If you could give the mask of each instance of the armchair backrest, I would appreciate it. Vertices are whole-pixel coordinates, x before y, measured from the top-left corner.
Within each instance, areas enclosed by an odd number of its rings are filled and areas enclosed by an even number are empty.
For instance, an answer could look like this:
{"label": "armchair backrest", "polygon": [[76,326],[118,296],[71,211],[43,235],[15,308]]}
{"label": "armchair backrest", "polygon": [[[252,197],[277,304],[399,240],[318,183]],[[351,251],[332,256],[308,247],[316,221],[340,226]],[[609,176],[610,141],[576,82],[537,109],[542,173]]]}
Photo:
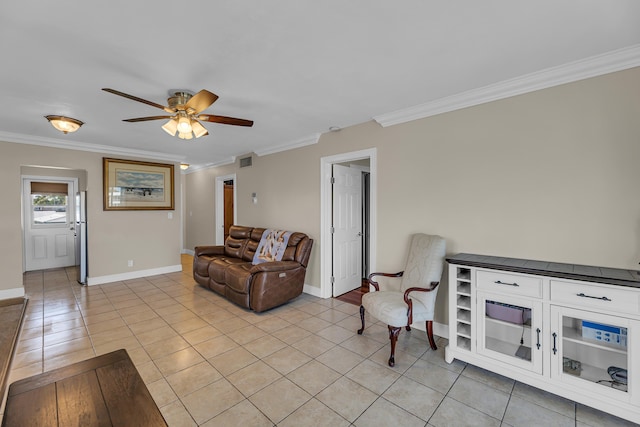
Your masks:
{"label": "armchair backrest", "polygon": [[[414,234],[412,237],[406,264],[402,278],[401,287],[402,292],[409,288],[413,287],[430,288],[432,282],[440,282],[444,267],[444,263],[446,247],[446,242],[444,238],[436,235]],[[431,292],[411,292],[411,298],[418,300],[430,310],[434,310],[436,294],[439,287]]]}

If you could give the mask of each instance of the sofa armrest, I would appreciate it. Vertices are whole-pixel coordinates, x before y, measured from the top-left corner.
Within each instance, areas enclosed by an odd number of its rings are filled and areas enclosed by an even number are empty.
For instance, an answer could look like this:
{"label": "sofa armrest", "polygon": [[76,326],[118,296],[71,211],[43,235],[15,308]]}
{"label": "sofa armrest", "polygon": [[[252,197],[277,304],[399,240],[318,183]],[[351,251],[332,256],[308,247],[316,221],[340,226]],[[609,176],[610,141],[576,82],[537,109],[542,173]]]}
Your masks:
{"label": "sofa armrest", "polygon": [[273,272],[291,270],[301,267],[301,264],[295,261],[274,261],[270,262],[266,262],[251,266],[250,273],[253,274],[261,272]]}
{"label": "sofa armrest", "polygon": [[221,246],[196,246],[194,249],[194,254],[196,257],[202,255],[223,255],[224,253],[224,246],[220,245]]}

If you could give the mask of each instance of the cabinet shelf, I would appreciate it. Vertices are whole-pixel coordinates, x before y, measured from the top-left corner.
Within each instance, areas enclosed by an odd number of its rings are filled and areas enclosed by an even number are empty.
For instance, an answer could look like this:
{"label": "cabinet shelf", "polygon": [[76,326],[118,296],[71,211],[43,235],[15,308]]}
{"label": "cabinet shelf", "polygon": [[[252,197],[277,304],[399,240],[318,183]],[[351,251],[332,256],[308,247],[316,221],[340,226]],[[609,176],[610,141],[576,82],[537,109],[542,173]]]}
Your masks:
{"label": "cabinet shelf", "polygon": [[457,311],[457,321],[469,324],[471,323],[471,311],[466,309],[462,309],[458,308]]}
{"label": "cabinet shelf", "polygon": [[582,369],[578,375],[571,374],[567,374],[567,375],[589,381],[620,392],[625,394],[627,391],[627,385],[619,383],[616,383],[612,388],[611,383],[611,378],[605,369],[602,369],[597,367],[582,363],[581,367]]}
{"label": "cabinet shelf", "polygon": [[467,282],[462,282],[458,281],[457,289],[457,293],[460,295],[470,296],[471,294],[471,284]]}
{"label": "cabinet shelf", "polygon": [[616,353],[626,355],[628,350],[624,347],[613,344],[609,344],[602,342],[586,339],[583,338],[579,331],[573,328],[565,326],[563,329],[563,339],[567,341],[590,347],[607,350]]}
{"label": "cabinet shelf", "polygon": [[457,334],[458,336],[462,336],[467,338],[471,338],[471,325],[467,323],[458,322],[457,325]]}
{"label": "cabinet shelf", "polygon": [[459,268],[458,267],[456,276],[458,280],[470,281],[471,279],[471,270],[467,268]]}
{"label": "cabinet shelf", "polygon": [[461,308],[470,309],[471,307],[471,300],[470,296],[460,295],[458,295],[457,300],[457,306]]}
{"label": "cabinet shelf", "polygon": [[462,350],[471,351],[471,340],[468,338],[463,337],[458,335],[457,340],[457,347]]}

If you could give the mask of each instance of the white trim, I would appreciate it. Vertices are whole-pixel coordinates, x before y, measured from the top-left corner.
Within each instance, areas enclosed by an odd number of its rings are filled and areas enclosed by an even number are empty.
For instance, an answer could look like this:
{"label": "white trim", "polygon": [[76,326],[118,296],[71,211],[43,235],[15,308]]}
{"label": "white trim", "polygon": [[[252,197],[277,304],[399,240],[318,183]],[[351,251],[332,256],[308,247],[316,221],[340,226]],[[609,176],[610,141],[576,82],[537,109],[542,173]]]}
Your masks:
{"label": "white trim", "polygon": [[322,297],[321,294],[321,288],[316,287],[305,283],[303,288],[303,292],[310,295],[318,297]]}
{"label": "white trim", "polygon": [[320,133],[316,133],[316,134],[303,138],[281,145],[277,146],[269,147],[263,150],[254,150],[254,153],[259,156],[262,156],[266,155],[303,147],[315,144],[318,142],[321,135]]}
{"label": "white trim", "polygon": [[[447,324],[438,323],[434,319],[433,324],[433,334],[445,338],[449,339],[449,333],[448,335],[449,328]],[[421,322],[414,323],[410,325],[412,329],[417,329],[422,331],[426,331],[426,325],[424,321],[419,321]]]}
{"label": "white trim", "polygon": [[216,245],[224,245],[224,181],[233,180],[234,184],[233,193],[233,216],[234,214],[233,224],[237,224],[237,180],[235,172],[234,174],[215,177],[216,182],[215,191],[216,191],[215,198],[215,239]]}
{"label": "white trim", "polygon": [[320,179],[321,187],[321,208],[320,217],[321,221],[320,232],[321,263],[320,270],[320,298],[330,298],[332,294],[330,279],[332,263],[332,253],[331,234],[328,229],[331,225],[332,208],[331,172],[333,163],[341,163],[369,158],[370,162],[370,216],[369,220],[370,230],[369,248],[370,252],[370,271],[376,271],[377,237],[377,148],[372,148],[353,152],[340,154],[321,158],[321,175]]}
{"label": "white trim", "polygon": [[640,44],[564,64],[564,65],[553,67],[454,95],[393,112],[379,115],[373,118],[382,126],[386,127],[432,116],[493,101],[593,77],[640,66]]}
{"label": "white trim", "polygon": [[95,144],[84,142],[72,141],[43,137],[4,132],[0,131],[0,140],[8,142],[50,147],[55,148],[74,150],[124,156],[138,157],[183,163],[186,158],[185,156],[167,154],[158,152]]}
{"label": "white trim", "polygon": [[115,274],[111,275],[92,277],[87,277],[87,285],[92,286],[120,281],[129,280],[150,276],[165,274],[182,271],[182,265],[177,265],[155,268],[154,269],[140,270],[132,272]]}
{"label": "white trim", "polygon": [[236,156],[232,156],[228,158],[214,163],[209,163],[202,165],[192,165],[185,171],[182,173],[190,174],[200,170],[205,170],[223,166],[235,163],[236,159]]}
{"label": "white trim", "polygon": [[3,290],[0,290],[0,300],[10,299],[13,298],[24,297],[25,294],[23,286],[18,288],[15,288]]}

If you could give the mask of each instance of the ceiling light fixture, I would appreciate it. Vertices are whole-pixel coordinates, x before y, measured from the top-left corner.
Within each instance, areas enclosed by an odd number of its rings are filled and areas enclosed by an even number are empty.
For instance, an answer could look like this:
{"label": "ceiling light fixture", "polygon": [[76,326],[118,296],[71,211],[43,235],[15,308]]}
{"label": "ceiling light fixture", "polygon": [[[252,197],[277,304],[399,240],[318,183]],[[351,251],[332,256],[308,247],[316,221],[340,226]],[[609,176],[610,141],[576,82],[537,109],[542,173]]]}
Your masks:
{"label": "ceiling light fixture", "polygon": [[186,112],[182,111],[179,111],[178,119],[177,124],[177,130],[181,133],[191,133],[192,131],[192,125],[190,117],[187,116]]}
{"label": "ceiling light fixture", "polygon": [[63,116],[55,115],[48,115],[44,117],[51,123],[53,127],[65,134],[77,131],[84,123],[81,121],[76,119]]}
{"label": "ceiling light fixture", "polygon": [[180,169],[182,170],[186,170],[188,169],[190,165],[185,163],[181,163],[180,165]]}

